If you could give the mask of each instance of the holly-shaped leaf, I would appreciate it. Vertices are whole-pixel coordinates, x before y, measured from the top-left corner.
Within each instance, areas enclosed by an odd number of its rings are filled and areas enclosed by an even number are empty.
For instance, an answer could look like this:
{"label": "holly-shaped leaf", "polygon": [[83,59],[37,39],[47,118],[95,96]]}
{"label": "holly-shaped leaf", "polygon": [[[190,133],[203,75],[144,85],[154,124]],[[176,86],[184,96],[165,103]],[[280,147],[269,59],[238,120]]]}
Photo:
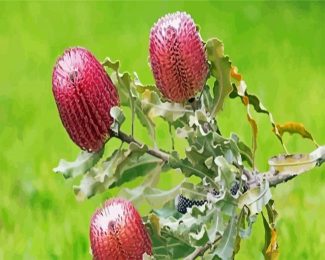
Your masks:
{"label": "holly-shaped leaf", "polygon": [[224,48],[223,44],[220,40],[216,38],[212,38],[206,42],[206,46],[207,56],[210,63],[210,72],[212,76],[216,78],[217,83],[215,83],[214,98],[214,104],[211,110],[211,114],[213,118],[222,108],[225,98],[232,92],[232,88],[230,79],[231,63],[228,56],[224,56]]}
{"label": "holly-shaped leaf", "polygon": [[237,216],[234,215],[230,220],[224,233],[221,239],[213,253],[213,255],[217,256],[221,259],[232,259],[233,254],[234,254],[236,238],[238,228],[237,223]]}
{"label": "holly-shaped leaf", "polygon": [[135,143],[130,143],[128,149],[121,149],[114,151],[112,155],[99,167],[91,169],[82,179],[80,185],[74,187],[75,194],[79,200],[83,200],[112,187],[119,186],[140,176],[145,175],[156,167],[157,167],[157,164],[161,164],[161,160],[158,159],[146,154],[147,148],[146,146],[140,146]]}
{"label": "holly-shaped leaf", "polygon": [[131,110],[132,116],[132,127],[131,131],[133,136],[134,128],[134,114],[136,114],[141,124],[145,127],[155,143],[155,131],[154,124],[150,117],[144,111],[142,107],[141,100],[141,92],[138,88],[142,88],[143,90],[154,91],[154,87],[145,87],[140,81],[136,73],[134,80],[128,72],[120,73],[119,70],[120,63],[117,61],[113,62],[110,58],[106,58],[102,64],[112,70],[111,78],[119,93],[120,102],[122,106],[129,106]]}
{"label": "holly-shaped leaf", "polygon": [[262,180],[260,184],[244,193],[239,199],[238,204],[238,206],[241,210],[244,206],[248,208],[250,212],[250,215],[254,215],[260,213],[265,205],[269,202],[272,196],[270,190],[268,181],[264,180]]}
{"label": "holly-shaped leaf", "polygon": [[242,142],[236,134],[232,133],[231,135],[231,139],[235,142],[238,148],[243,161],[246,161],[252,168],[253,164],[253,153],[249,146],[248,146],[243,142]]}
{"label": "holly-shaped leaf", "polygon": [[112,107],[110,111],[110,115],[112,116],[113,120],[113,122],[110,128],[113,132],[118,133],[119,130],[121,126],[125,120],[125,116],[124,116],[123,112],[120,107],[114,106],[116,107]]}
{"label": "holly-shaped leaf", "polygon": [[98,161],[100,160],[103,155],[104,151],[104,148],[97,152],[91,153],[85,151],[81,151],[76,160],[72,162],[67,161],[63,159],[61,159],[58,166],[53,169],[54,172],[62,174],[65,178],[73,178],[77,176],[85,173],[94,166],[95,166]]}
{"label": "holly-shaped leaf", "polygon": [[[153,239],[153,249],[158,248],[163,251],[167,251],[169,245],[166,243],[172,240],[176,244],[178,248],[181,246],[188,249],[184,251],[179,251],[169,250],[170,259],[180,258],[184,258],[192,253],[197,248],[213,242],[224,232],[226,225],[221,211],[220,211],[211,204],[205,204],[201,206],[193,206],[186,214],[174,216],[165,217],[154,214],[150,215],[147,222],[147,225],[151,231],[151,237],[157,237],[157,239]],[[164,255],[169,255],[165,252]],[[160,253],[156,251],[155,253]]]}
{"label": "holly-shaped leaf", "polygon": [[172,123],[182,117],[186,113],[193,113],[193,111],[186,108],[182,104],[178,103],[173,103],[166,101],[162,101],[159,95],[155,92],[154,92],[147,89],[142,93],[142,101],[141,99],[142,107],[147,115],[148,113],[148,115],[150,119],[154,119],[156,117],[160,117],[164,118],[168,122]]}

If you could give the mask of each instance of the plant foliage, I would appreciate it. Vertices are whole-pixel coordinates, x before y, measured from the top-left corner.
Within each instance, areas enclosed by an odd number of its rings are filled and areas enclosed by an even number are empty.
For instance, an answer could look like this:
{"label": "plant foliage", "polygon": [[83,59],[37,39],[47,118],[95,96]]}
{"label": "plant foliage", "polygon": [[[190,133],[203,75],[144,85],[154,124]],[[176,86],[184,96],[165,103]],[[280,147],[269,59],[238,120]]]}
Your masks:
{"label": "plant foliage", "polygon": [[[73,188],[78,200],[84,200],[114,187],[120,188],[119,195],[133,202],[136,207],[146,202],[151,208],[151,212],[143,218],[153,241],[154,259],[193,259],[202,255],[206,259],[232,259],[239,250],[241,240],[249,237],[252,227],[258,215],[262,215],[265,229],[265,245],[263,251],[266,259],[277,259],[279,254],[275,224],[277,214],[275,210],[270,187],[274,186],[322,164],[325,158],[325,147],[320,147],[312,153],[304,155],[288,155],[282,139],[284,132],[295,133],[312,140],[317,145],[309,131],[300,123],[290,122],[282,124],[277,124],[272,115],[263,105],[258,97],[249,93],[243,77],[225,54],[223,43],[215,37],[204,42],[210,70],[209,77],[213,79],[211,85],[207,84],[195,99],[182,104],[169,102],[162,97],[154,85],[146,85],[141,83],[137,75],[120,71],[120,63],[107,58],[102,64],[107,68],[114,83],[118,90],[122,107],[114,107],[110,112],[115,121],[111,128],[113,135],[121,140],[121,146],[107,158],[101,160],[104,150],[94,153],[82,152],[74,162],[61,161],[54,171],[61,174],[66,178],[75,178],[82,175],[80,184]],[[251,113],[251,109],[268,116],[274,133],[283,145],[285,154],[270,159],[270,170],[265,173],[259,173],[255,166],[254,161],[257,145],[258,126]],[[218,126],[217,117],[229,98],[240,98],[246,109],[248,125],[252,130],[252,145],[244,144],[235,133],[228,137],[222,135]],[[159,117],[168,123],[173,142],[183,138],[188,142],[185,151],[172,150],[167,152],[156,147],[152,148],[145,144],[140,143],[135,139],[133,128],[135,117],[139,120],[155,143],[155,118]],[[184,175],[181,183],[169,190],[161,190],[156,187],[160,177],[170,169],[178,170]],[[204,205],[191,207],[183,214],[177,211],[176,198],[180,194],[192,200],[205,200]],[[132,129],[130,134],[125,134],[120,130],[124,120],[123,107],[130,107],[132,114],[131,123]],[[138,187],[126,188],[121,185],[145,175]],[[200,181],[193,183],[191,176],[196,176]]]}

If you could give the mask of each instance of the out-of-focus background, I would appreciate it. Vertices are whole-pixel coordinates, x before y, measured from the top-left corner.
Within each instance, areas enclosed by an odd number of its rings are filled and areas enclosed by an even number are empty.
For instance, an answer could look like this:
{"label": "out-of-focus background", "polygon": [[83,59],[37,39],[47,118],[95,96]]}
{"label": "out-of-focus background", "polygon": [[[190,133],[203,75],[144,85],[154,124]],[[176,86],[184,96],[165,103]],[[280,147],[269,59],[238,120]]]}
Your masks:
{"label": "out-of-focus background", "polygon": [[[244,76],[250,91],[260,96],[265,106],[271,110],[277,122],[300,121],[312,132],[318,143],[325,144],[325,85],[325,4],[320,2],[196,2],[178,2],[164,1],[155,3],[131,2],[99,2],[95,3],[63,2],[0,3],[0,226],[0,259],[90,259],[88,238],[89,222],[92,213],[102,202],[117,191],[109,191],[81,203],[76,201],[72,189],[73,181],[67,181],[51,172],[61,158],[74,159],[79,151],[68,137],[60,121],[51,91],[51,73],[56,59],[67,47],[79,45],[92,51],[100,61],[107,56],[121,61],[123,70],[136,71],[143,82],[154,83],[148,64],[148,37],[151,26],[161,15],[179,10],[188,12],[200,26],[203,39],[216,36],[224,41],[226,52]],[[323,167],[274,189],[273,194],[279,214],[278,229],[281,259],[325,259],[325,168]],[[250,143],[250,132],[244,109],[239,100],[227,100],[218,120],[223,133],[228,136],[232,131],[237,132],[246,142]],[[259,126],[257,164],[260,170],[267,170],[267,158],[284,151],[278,141],[272,134],[268,118],[262,115],[256,115]],[[260,251],[263,246],[264,238],[262,223],[259,219],[250,238],[242,242],[238,259],[264,259]],[[290,152],[309,152],[314,148],[311,143],[296,136],[284,136]],[[172,186],[175,181],[171,174],[164,178],[164,187]],[[161,144],[168,138],[167,131],[159,130],[158,135]],[[139,138],[146,140],[146,131],[138,131]]]}

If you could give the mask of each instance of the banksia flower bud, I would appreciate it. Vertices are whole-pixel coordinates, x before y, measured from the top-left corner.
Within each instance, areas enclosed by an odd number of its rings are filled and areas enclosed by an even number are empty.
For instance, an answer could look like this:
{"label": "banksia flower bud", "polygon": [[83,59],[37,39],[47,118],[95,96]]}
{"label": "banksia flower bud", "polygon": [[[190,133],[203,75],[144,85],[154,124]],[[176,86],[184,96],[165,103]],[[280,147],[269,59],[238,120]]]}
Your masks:
{"label": "banksia flower bud", "polygon": [[100,210],[99,208],[94,214],[91,220],[90,229],[90,238],[92,253],[95,260],[118,259],[130,259],[141,260],[144,253],[152,256],[152,246],[150,238],[139,214],[131,203],[123,199],[109,199]]}
{"label": "banksia flower bud", "polygon": [[109,137],[109,130],[113,120],[110,114],[110,109],[119,104],[119,100],[117,91],[111,80],[102,66],[92,54],[84,48],[75,47],[66,50],[62,56],[58,58],[52,74],[52,88],[55,99],[62,122],[72,140],[82,149],[89,151],[97,151],[101,149],[104,143]]}
{"label": "banksia flower bud", "polygon": [[205,54],[205,50],[199,34],[196,29],[196,26],[190,15],[184,12],[176,12],[178,13],[169,14],[159,19],[151,30],[149,47],[150,55],[150,60],[151,66],[157,86],[163,95],[168,99],[175,102],[183,102],[195,96],[198,91],[202,90],[206,80],[208,72],[208,66]]}

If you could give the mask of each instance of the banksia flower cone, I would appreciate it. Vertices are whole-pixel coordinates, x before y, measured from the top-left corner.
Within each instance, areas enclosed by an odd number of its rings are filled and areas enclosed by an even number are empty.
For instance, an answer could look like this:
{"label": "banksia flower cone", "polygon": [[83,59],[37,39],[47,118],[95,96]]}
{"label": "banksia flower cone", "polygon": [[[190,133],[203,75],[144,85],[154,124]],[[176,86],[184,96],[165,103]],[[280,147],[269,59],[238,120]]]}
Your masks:
{"label": "banksia flower cone", "polygon": [[208,72],[208,66],[205,54],[205,50],[199,34],[196,29],[196,25],[189,14],[182,12],[178,12],[173,14],[169,14],[159,19],[151,30],[149,47],[150,55],[150,63],[157,86],[163,95],[168,99],[175,102],[183,102],[195,96],[204,86]]}
{"label": "banksia flower cone", "polygon": [[89,151],[99,151],[109,136],[109,130],[113,120],[110,114],[110,109],[119,104],[119,100],[117,91],[111,80],[102,66],[90,52],[83,48],[75,47],[65,51],[63,55],[59,57],[54,68],[52,78],[52,88],[55,99],[62,122],[72,140],[82,149]]}
{"label": "banksia flower cone", "polygon": [[152,256],[152,246],[150,238],[139,214],[131,203],[123,199],[109,199],[100,210],[99,208],[94,214],[91,220],[90,229],[90,238],[92,253],[95,260],[120,259],[130,259],[141,260],[144,253]]}

